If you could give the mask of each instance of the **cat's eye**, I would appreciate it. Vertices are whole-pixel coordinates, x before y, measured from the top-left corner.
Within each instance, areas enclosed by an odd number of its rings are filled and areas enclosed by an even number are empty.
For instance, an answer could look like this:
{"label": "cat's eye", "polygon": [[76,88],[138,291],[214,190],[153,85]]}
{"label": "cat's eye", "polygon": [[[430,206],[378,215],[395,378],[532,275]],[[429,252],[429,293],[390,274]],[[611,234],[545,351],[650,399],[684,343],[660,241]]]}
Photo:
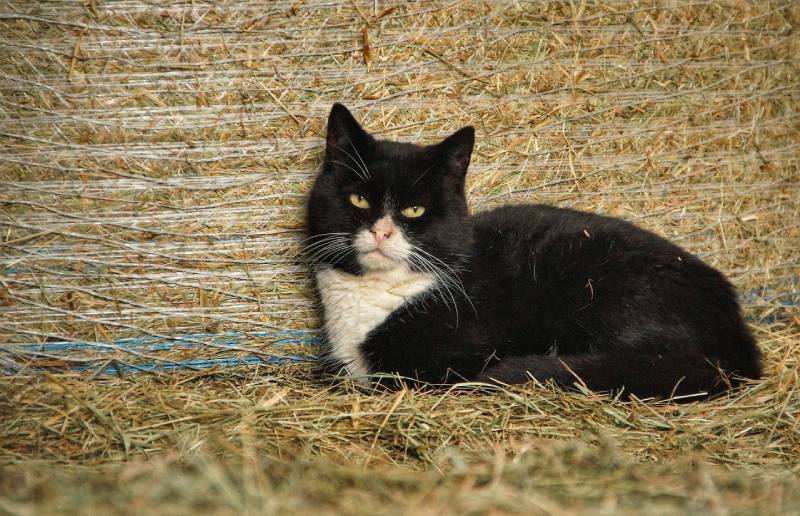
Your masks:
{"label": "cat's eye", "polygon": [[421,216],[425,213],[425,208],[421,206],[412,206],[407,208],[403,209],[401,213],[408,218],[417,218]]}
{"label": "cat's eye", "polygon": [[354,193],[349,196],[350,203],[361,209],[366,209],[370,207],[370,205],[366,198],[359,194]]}

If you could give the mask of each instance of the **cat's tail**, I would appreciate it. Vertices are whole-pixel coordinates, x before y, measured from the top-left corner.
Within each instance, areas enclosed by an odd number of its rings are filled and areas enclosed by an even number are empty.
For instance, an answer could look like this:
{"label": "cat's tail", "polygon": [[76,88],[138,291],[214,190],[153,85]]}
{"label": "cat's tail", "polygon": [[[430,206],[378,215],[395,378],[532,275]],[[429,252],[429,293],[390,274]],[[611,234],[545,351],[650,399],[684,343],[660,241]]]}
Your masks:
{"label": "cat's tail", "polygon": [[513,384],[525,383],[533,378],[543,383],[551,380],[561,387],[573,388],[577,385],[582,385],[595,392],[622,392],[624,398],[633,395],[639,398],[674,398],[683,397],[688,401],[718,394],[739,384],[743,378],[760,378],[760,365],[756,362],[744,367],[738,367],[700,355],[630,354],[623,356],[615,354],[597,354],[553,356],[545,355],[510,356],[489,367],[477,377],[477,381]]}

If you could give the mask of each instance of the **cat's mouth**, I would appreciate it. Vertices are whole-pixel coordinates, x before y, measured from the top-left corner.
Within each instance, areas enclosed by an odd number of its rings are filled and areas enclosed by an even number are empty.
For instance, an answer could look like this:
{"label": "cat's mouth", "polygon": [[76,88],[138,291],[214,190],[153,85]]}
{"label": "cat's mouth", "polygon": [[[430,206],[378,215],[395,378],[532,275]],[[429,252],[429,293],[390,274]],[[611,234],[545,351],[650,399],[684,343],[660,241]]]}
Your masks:
{"label": "cat's mouth", "polygon": [[366,256],[370,256],[371,255],[377,257],[382,257],[391,260],[393,259],[386,253],[382,250],[378,248],[377,248],[372,251],[363,254]]}
{"label": "cat's mouth", "polygon": [[379,248],[376,248],[367,252],[362,252],[359,257],[361,264],[370,269],[377,269],[384,270],[396,267],[401,264],[397,259],[393,257],[384,250]]}
{"label": "cat's mouth", "polygon": [[410,249],[410,245],[406,240],[401,230],[397,229],[391,237],[378,242],[368,229],[357,233],[354,243],[354,248],[356,249],[358,262],[366,269],[384,271],[406,266]]}

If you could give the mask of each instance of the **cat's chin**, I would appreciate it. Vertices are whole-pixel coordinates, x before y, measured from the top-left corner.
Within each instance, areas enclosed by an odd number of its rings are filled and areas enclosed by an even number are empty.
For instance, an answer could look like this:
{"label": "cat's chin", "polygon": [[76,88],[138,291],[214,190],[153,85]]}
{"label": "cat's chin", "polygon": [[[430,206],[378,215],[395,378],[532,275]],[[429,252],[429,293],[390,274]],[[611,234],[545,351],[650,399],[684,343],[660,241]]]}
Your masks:
{"label": "cat's chin", "polygon": [[390,271],[406,266],[401,262],[396,260],[376,249],[376,250],[358,255],[358,263],[368,272]]}

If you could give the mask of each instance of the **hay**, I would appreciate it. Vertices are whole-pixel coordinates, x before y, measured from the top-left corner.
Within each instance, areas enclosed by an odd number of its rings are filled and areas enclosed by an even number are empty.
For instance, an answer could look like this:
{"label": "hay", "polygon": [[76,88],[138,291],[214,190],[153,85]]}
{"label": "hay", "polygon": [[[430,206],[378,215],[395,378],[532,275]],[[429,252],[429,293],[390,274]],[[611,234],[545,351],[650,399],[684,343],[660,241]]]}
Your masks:
{"label": "hay", "polygon": [[[201,453],[180,461],[172,455],[145,462],[141,460],[97,468],[70,467],[68,472],[48,472],[42,464],[31,467],[25,473],[0,471],[12,475],[5,484],[0,483],[0,495],[14,493],[4,505],[9,512],[25,513],[39,508],[42,512],[163,514],[165,506],[172,513],[257,513],[276,514],[409,513],[426,515],[503,513],[508,514],[642,514],[641,499],[648,499],[647,513],[690,514],[711,510],[715,513],[788,514],[800,504],[796,480],[789,477],[768,481],[737,471],[726,471],[682,459],[669,465],[634,462],[604,441],[594,445],[563,443],[531,443],[511,454],[489,452],[468,463],[459,452],[451,452],[441,463],[446,473],[377,468],[367,471],[308,460],[285,461],[260,458],[222,462]],[[37,505],[14,500],[38,499]],[[81,482],[76,485],[71,479],[81,475]]]}
{"label": "hay", "polygon": [[[115,2],[7,2],[0,13],[0,372],[0,461],[11,464],[2,478],[28,478],[16,487],[0,479],[0,510],[26,511],[42,488],[30,475],[41,474],[55,483],[44,504],[70,500],[69,478],[85,473],[105,487],[118,486],[123,500],[160,498],[121,486],[139,470],[175,480],[172,489],[190,502],[191,485],[231,494],[208,502],[220,510],[239,510],[268,496],[275,509],[302,509],[289,486],[311,494],[310,509],[366,510],[382,502],[409,509],[462,496],[452,510],[515,510],[509,499],[550,513],[595,508],[634,510],[642,500],[676,510],[766,510],[799,503],[791,494],[799,463],[797,361],[800,354],[800,240],[799,9],[795,2],[616,2],[588,5],[565,2],[301,3],[282,2],[171,3],[161,7],[130,0]],[[468,386],[449,393],[362,393],[349,386],[326,386],[308,376],[318,334],[305,265],[298,260],[305,195],[319,163],[325,116],[334,101],[344,101],[375,133],[429,143],[468,123],[478,128],[478,142],[468,182],[470,202],[476,211],[514,202],[544,202],[622,216],[676,241],[728,273],[742,294],[746,314],[766,354],[767,379],[714,402],[677,407],[649,402],[622,403],[532,386],[476,393]],[[108,499],[81,492],[73,499],[125,510]],[[343,485],[353,496],[352,505],[324,500]],[[663,479],[663,491],[641,488],[653,476]],[[607,478],[606,456],[615,456],[615,473]],[[508,474],[497,457],[519,466]],[[430,470],[428,477],[408,473],[408,468]],[[569,458],[574,452],[598,467]]]}

